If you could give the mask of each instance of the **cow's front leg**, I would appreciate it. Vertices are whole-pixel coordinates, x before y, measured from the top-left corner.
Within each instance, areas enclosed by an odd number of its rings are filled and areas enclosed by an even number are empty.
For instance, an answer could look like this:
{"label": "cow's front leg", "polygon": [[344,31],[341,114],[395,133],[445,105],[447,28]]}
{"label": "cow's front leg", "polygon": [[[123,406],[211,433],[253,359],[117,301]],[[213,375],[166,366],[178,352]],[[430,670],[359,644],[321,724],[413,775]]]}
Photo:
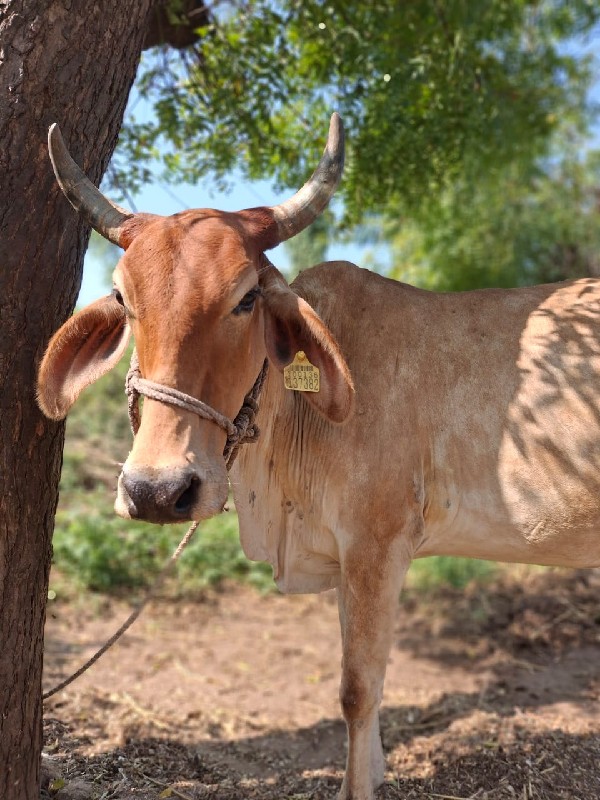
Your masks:
{"label": "cow's front leg", "polygon": [[403,537],[398,537],[384,546],[358,547],[344,554],[342,565],[342,582],[338,592],[338,597],[342,635],[342,677],[340,689],[340,699],[348,733],[348,747],[346,771],[338,800],[372,800],[374,791],[384,780],[385,761],[379,731],[379,705],[381,701],[386,667],[392,640],[393,626],[401,586],[410,562],[410,548]]}

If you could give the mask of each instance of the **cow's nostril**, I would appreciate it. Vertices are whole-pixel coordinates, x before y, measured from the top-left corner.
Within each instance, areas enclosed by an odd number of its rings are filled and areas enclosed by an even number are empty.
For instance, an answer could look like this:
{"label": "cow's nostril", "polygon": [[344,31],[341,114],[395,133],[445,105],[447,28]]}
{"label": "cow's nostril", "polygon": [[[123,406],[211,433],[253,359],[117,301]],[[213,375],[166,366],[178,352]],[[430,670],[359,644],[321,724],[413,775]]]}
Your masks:
{"label": "cow's nostril", "polygon": [[190,480],[189,486],[181,493],[175,504],[174,509],[177,514],[183,516],[188,514],[196,503],[197,502],[200,483],[200,480],[196,477],[192,477]]}

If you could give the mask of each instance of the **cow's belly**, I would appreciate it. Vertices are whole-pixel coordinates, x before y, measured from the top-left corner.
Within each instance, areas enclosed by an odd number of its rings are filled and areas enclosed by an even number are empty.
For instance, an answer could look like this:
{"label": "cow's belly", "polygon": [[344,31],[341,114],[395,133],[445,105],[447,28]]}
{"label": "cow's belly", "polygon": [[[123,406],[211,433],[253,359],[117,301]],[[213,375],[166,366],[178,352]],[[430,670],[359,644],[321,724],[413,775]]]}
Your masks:
{"label": "cow's belly", "polygon": [[[497,489],[497,505],[518,542],[514,547],[518,558],[511,558],[511,547],[507,548],[506,560],[519,560],[536,563],[577,567],[600,565],[600,346],[597,340],[597,302],[580,295],[568,314],[561,316],[545,308],[533,315],[521,338],[521,350],[518,361],[519,383],[503,416],[493,478]],[[575,286],[566,291],[580,291]]]}
{"label": "cow's belly", "polygon": [[527,528],[507,524],[500,527],[486,526],[482,528],[479,523],[468,519],[459,519],[453,526],[442,531],[425,528],[423,540],[415,554],[416,558],[435,556],[448,556],[465,557],[504,562],[580,568],[600,566],[600,520],[594,527],[574,529],[567,532],[552,530],[542,518],[537,524]]}
{"label": "cow's belly", "polygon": [[578,409],[579,413],[553,418],[554,425],[536,426],[534,431],[526,431],[529,435],[525,448],[513,435],[506,435],[501,449],[498,472],[501,501],[509,521],[522,539],[529,562],[578,567],[589,567],[600,565],[600,438],[595,420],[590,419],[590,407]]}
{"label": "cow's belly", "polygon": [[[469,438],[467,428],[463,428],[444,447],[438,442],[426,492],[429,505],[426,509],[424,538],[417,555],[456,555],[502,561],[578,567],[600,566],[600,408],[565,385],[548,400],[541,378],[527,388],[527,397],[535,399],[527,404],[519,394],[503,417],[489,413],[474,416],[488,421],[488,426],[471,427],[475,433]],[[524,372],[526,384],[536,377],[531,366]]]}
{"label": "cow's belly", "polygon": [[565,477],[562,483],[540,485],[539,479],[522,472],[518,482],[511,481],[501,484],[499,493],[481,492],[479,502],[477,491],[457,493],[451,506],[451,512],[432,514],[426,520],[423,538],[416,557],[436,555],[462,556],[497,561],[571,567],[600,567],[600,487],[596,493],[583,488],[581,482]]}

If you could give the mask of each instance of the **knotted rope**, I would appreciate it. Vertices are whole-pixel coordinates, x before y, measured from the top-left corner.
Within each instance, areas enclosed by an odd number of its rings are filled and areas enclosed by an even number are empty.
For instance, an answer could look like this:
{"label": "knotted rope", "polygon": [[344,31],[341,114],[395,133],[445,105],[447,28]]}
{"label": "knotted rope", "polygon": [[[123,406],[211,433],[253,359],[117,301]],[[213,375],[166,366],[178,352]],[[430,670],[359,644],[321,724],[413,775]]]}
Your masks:
{"label": "knotted rope", "polygon": [[138,433],[140,425],[139,399],[140,395],[178,407],[196,414],[215,423],[227,432],[227,440],[223,454],[228,471],[230,469],[242,444],[254,442],[258,439],[260,432],[255,420],[258,409],[258,399],[262,390],[268,369],[268,359],[264,361],[263,366],[251,390],[245,397],[241,409],[233,421],[202,401],[178,390],[141,377],[137,352],[133,350],[130,366],[125,383],[125,389],[128,399],[128,409],[131,428],[134,436]]}
{"label": "knotted rope", "polygon": [[[258,409],[258,401],[268,372],[268,359],[264,361],[263,366],[251,390],[245,397],[241,409],[233,422],[219,412],[198,399],[170,387],[141,378],[137,354],[134,349],[124,387],[128,398],[128,412],[133,435],[137,435],[140,425],[139,399],[141,395],[182,408],[214,422],[224,429],[228,435],[223,454],[227,470],[230,470],[242,444],[256,442],[260,432],[255,420]],[[193,521],[176,549],[159,574],[155,582],[131,614],[105,644],[100,648],[74,673],[42,695],[44,701],[69,685],[94,664],[133,624],[146,606],[156,595],[173,566],[191,539],[200,522]]]}

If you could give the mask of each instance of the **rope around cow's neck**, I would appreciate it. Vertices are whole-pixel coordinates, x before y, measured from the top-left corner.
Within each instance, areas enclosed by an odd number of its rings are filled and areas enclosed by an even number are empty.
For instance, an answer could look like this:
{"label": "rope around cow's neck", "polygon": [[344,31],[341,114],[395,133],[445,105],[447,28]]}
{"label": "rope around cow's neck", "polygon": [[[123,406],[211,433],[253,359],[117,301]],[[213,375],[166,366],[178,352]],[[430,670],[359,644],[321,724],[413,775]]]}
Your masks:
{"label": "rope around cow's neck", "polygon": [[143,378],[140,373],[138,357],[135,349],[132,354],[130,366],[125,383],[125,391],[128,397],[128,409],[131,428],[135,437],[140,426],[139,400],[140,395],[181,408],[213,422],[226,431],[227,439],[223,454],[227,469],[230,469],[242,444],[257,441],[259,434],[259,429],[255,422],[255,418],[258,411],[258,400],[265,381],[268,369],[268,359],[264,361],[262,368],[250,392],[245,396],[242,407],[233,421],[202,401],[171,387]]}
{"label": "rope around cow's neck", "polygon": [[[201,401],[172,388],[142,378],[139,371],[139,365],[135,349],[132,355],[130,368],[126,378],[125,391],[128,397],[128,408],[131,427],[135,437],[140,425],[139,394],[174,405],[193,412],[206,419],[210,419],[225,429],[228,435],[223,455],[225,460],[227,470],[230,470],[242,444],[256,442],[260,433],[255,421],[258,410],[258,402],[268,370],[268,362],[265,358],[262,369],[251,390],[245,397],[242,407],[233,422]],[[79,669],[42,695],[43,700],[48,699],[72,683],[86,671],[132,626],[148,603],[154,599],[168,574],[191,539],[200,522],[193,521],[168,561],[162,569],[154,583],[131,614],[105,644],[94,653]]]}

